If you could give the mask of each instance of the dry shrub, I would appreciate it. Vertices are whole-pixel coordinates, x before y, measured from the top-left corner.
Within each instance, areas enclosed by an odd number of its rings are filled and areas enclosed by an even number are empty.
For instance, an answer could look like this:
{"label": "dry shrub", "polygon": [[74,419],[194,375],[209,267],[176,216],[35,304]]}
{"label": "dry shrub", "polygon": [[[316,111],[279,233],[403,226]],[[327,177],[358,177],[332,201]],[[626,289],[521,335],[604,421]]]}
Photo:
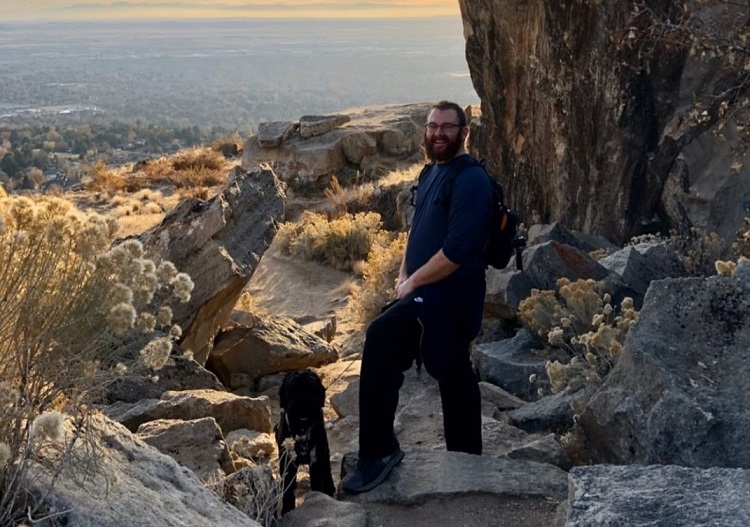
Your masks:
{"label": "dry shrub", "polygon": [[206,484],[209,488],[221,498],[264,527],[273,527],[277,525],[277,512],[282,494],[281,484],[275,478],[275,471],[269,463],[260,463],[253,466],[243,468],[224,479]]}
{"label": "dry shrub", "polygon": [[112,194],[119,192],[125,192],[130,190],[131,183],[128,179],[117,174],[111,169],[106,166],[102,161],[98,161],[90,168],[91,176],[91,181],[86,185],[86,189],[97,192],[104,192]]}
{"label": "dry shrub", "polygon": [[365,211],[368,207],[368,202],[373,196],[378,194],[379,190],[371,183],[366,183],[345,188],[341,186],[337,178],[333,176],[329,185],[324,192],[331,205],[330,217],[337,218],[342,216],[349,212],[351,213]]}
{"label": "dry shrub", "polygon": [[571,358],[567,364],[556,361],[547,362],[546,370],[554,392],[559,392],[567,388],[578,389],[588,385],[598,385],[611,369],[619,356],[628,330],[637,320],[638,315],[634,308],[632,298],[625,297],[618,309],[612,306],[610,295],[601,292],[603,283],[592,280],[580,280],[572,282],[564,277],[557,281],[558,292],[533,289],[530,297],[520,303],[519,312],[523,324],[533,333],[544,339],[549,345],[567,351]]}
{"label": "dry shrub", "polygon": [[362,284],[351,298],[349,305],[356,317],[362,324],[366,324],[379,314],[384,305],[395,298],[395,286],[406,245],[407,233],[400,233],[389,244],[375,244],[368,255],[367,259],[362,265],[362,273],[363,279]]}
{"label": "dry shrub", "polygon": [[642,235],[632,238],[628,243],[629,245],[646,244],[655,244],[664,243],[671,249],[682,256],[686,268],[692,276],[706,276],[714,273],[715,262],[727,256],[729,251],[725,242],[718,234],[713,232],[706,234],[697,227],[693,227],[685,234],[680,234],[675,231],[671,231],[668,237],[650,234]]}
{"label": "dry shrub", "polygon": [[750,258],[750,216],[744,218],[743,225],[738,229],[735,240],[732,246],[733,255],[737,258],[743,257]]}
{"label": "dry shrub", "polygon": [[120,176],[100,162],[94,165],[91,170],[92,180],[88,183],[87,188],[93,191],[107,192],[113,194],[124,192],[135,192],[147,189],[154,186],[163,185],[179,188],[188,188],[205,187],[225,184],[227,179],[227,162],[221,154],[209,148],[199,148],[178,153],[174,156],[161,158],[145,164],[140,172]]}
{"label": "dry shrub", "polygon": [[5,460],[0,465],[0,526],[15,525],[23,517],[35,517],[43,504],[35,503],[28,491],[27,475],[30,461],[44,442],[56,441],[60,449],[70,450],[81,434],[60,438],[56,431],[64,413],[69,415],[81,427],[85,427],[87,410],[109,384],[123,375],[147,375],[163,366],[169,357],[173,339],[179,336],[180,329],[171,325],[171,310],[167,304],[153,306],[154,295],[161,290],[161,295],[187,302],[193,287],[190,278],[165,261],[158,266],[145,256],[140,242],[130,240],[110,248],[118,227],[115,218],[81,212],[70,202],[56,197],[41,196],[34,200],[24,196],[0,197],[0,268],[0,376],[0,453]]}
{"label": "dry shrub", "polygon": [[380,229],[380,215],[372,212],[354,214],[346,214],[339,218],[329,219],[321,214],[305,211],[298,223],[286,223],[281,226],[277,235],[282,253],[301,259],[323,263],[340,270],[349,271],[354,270],[359,262],[366,258],[373,245],[388,237],[388,234]]}

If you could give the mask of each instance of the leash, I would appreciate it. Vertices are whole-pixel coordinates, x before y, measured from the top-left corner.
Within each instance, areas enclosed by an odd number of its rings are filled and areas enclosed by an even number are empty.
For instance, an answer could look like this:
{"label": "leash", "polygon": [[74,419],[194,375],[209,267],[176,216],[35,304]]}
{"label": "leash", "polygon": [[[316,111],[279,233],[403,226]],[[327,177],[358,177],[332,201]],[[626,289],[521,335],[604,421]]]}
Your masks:
{"label": "leash", "polygon": [[352,366],[355,360],[360,360],[363,354],[363,351],[353,354],[351,360],[349,360],[349,365],[347,365],[345,369],[338,374],[330,383],[323,386],[326,390],[338,382],[343,376]]}

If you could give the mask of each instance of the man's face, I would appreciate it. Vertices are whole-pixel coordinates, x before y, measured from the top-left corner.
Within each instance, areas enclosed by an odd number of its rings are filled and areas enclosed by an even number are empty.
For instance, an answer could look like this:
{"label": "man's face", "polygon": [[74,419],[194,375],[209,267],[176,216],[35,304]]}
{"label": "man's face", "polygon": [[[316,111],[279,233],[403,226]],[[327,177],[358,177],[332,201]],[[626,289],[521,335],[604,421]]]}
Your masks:
{"label": "man's face", "polygon": [[440,162],[445,162],[453,159],[462,148],[466,135],[465,127],[459,126],[459,119],[457,113],[453,109],[445,110],[432,109],[428,117],[425,129],[424,141],[426,154],[431,161]]}

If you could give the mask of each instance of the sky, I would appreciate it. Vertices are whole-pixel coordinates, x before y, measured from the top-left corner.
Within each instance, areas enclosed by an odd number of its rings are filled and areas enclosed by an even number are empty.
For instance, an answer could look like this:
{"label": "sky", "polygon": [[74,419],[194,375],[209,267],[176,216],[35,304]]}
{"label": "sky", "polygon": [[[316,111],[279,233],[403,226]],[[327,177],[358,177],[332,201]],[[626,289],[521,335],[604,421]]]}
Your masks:
{"label": "sky", "polygon": [[235,0],[137,0],[0,0],[0,10],[4,21],[23,20],[99,20],[216,18],[397,18],[459,15],[458,0]]}

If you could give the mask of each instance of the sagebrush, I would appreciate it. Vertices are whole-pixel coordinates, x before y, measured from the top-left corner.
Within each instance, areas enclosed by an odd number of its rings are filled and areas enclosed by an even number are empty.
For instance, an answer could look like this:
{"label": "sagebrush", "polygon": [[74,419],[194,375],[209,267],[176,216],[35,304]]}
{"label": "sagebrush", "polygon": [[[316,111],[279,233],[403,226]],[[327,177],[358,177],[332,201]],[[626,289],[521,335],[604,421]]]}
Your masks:
{"label": "sagebrush", "polygon": [[[85,435],[86,414],[103,389],[122,375],[157,370],[169,359],[173,339],[179,336],[180,328],[172,325],[171,310],[167,304],[153,306],[156,291],[169,292],[171,298],[188,301],[193,285],[191,279],[166,260],[158,265],[145,256],[141,244],[133,240],[111,247],[119,225],[114,218],[80,211],[70,202],[57,197],[41,196],[34,200],[27,197],[0,196],[0,407],[0,526],[16,525],[22,517],[30,519],[42,505],[34,500],[26,479],[28,467],[42,441],[63,441],[59,448],[70,449],[79,437]],[[64,414],[69,415],[79,426],[80,434],[62,438],[57,434]]]}
{"label": "sagebrush", "polygon": [[622,349],[627,332],[637,320],[638,314],[634,307],[632,298],[625,297],[619,306],[613,306],[611,296],[603,291],[603,283],[592,279],[572,282],[564,277],[557,281],[558,291],[533,289],[531,295],[519,305],[519,315],[524,325],[533,333],[545,340],[549,345],[566,351],[570,357],[569,362],[549,361],[546,367],[553,391],[558,392],[567,388],[579,389],[587,385],[598,385],[614,365]]}

